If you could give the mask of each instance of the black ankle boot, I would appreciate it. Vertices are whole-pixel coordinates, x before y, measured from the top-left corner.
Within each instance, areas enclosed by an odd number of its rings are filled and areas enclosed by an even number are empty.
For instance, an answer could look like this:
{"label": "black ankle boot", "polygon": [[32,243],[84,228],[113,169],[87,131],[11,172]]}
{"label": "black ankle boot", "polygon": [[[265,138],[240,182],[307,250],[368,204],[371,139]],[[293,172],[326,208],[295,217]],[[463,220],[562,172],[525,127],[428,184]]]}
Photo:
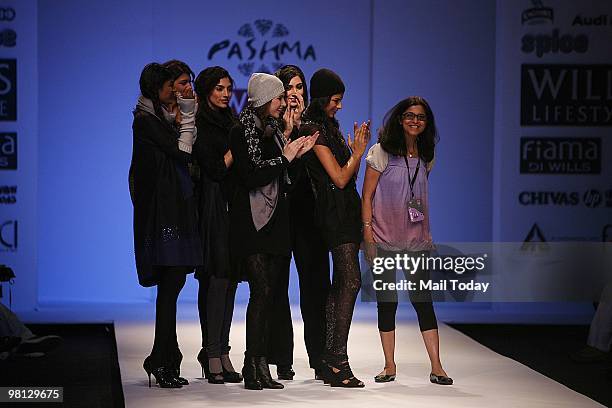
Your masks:
{"label": "black ankle boot", "polygon": [[283,389],[284,385],[278,382],[273,380],[270,373],[268,364],[266,358],[261,356],[259,357],[255,357],[255,365],[257,376],[263,388],[274,389]]}
{"label": "black ankle boot", "polygon": [[262,390],[263,387],[257,376],[256,363],[254,357],[249,357],[245,356],[244,363],[242,370],[242,374],[244,379],[244,385],[246,389],[253,390]]}

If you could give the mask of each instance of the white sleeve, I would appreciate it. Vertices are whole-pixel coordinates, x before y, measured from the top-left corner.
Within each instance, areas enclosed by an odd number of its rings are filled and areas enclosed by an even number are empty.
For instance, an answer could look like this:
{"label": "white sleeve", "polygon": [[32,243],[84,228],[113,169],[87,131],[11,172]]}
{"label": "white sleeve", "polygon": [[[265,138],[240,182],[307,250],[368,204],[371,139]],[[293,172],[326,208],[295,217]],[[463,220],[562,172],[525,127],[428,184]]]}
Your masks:
{"label": "white sleeve", "polygon": [[366,161],[367,165],[377,171],[382,173],[386,168],[388,164],[388,153],[383,150],[379,143],[377,143],[370,148],[366,157]]}
{"label": "white sleeve", "polygon": [[178,142],[180,150],[191,154],[193,143],[195,142],[197,135],[197,130],[195,124],[195,116],[197,109],[197,104],[195,99],[185,99],[179,96],[177,96],[177,102],[181,112],[180,135]]}

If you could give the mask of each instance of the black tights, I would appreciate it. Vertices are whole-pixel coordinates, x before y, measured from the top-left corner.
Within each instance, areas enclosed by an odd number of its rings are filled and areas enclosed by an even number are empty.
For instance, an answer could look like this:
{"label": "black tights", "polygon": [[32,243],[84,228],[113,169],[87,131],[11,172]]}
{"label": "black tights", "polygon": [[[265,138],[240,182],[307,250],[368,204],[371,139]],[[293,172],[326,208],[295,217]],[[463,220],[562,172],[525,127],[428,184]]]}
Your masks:
{"label": "black tights", "polygon": [[228,354],[230,350],[229,341],[229,337],[234,307],[234,302],[237,284],[226,278],[217,278],[213,276],[204,276],[199,279],[198,301],[198,305],[202,337],[202,347],[206,349],[209,358],[218,358],[223,354]]}
{"label": "black tights", "polygon": [[[417,315],[419,326],[421,332],[438,328],[436,316],[433,307],[431,291],[427,290],[409,290],[409,297]],[[386,290],[384,291],[376,291],[378,315],[378,329],[382,332],[387,332],[395,330],[396,315],[398,304],[397,292],[394,290]],[[406,280],[417,283],[417,289],[420,285],[419,282],[429,280],[429,272],[421,269],[412,274],[403,269],[404,276]],[[375,279],[379,279],[387,283],[396,283],[396,268],[386,269],[381,275],[375,276]],[[377,256],[394,258],[398,252],[386,251],[379,249]],[[428,252],[405,252],[412,257],[418,257],[422,254],[428,255]],[[404,254],[404,252],[399,252],[400,254]]]}
{"label": "black tights", "polygon": [[179,294],[185,283],[186,279],[186,274],[190,271],[185,267],[159,267],[158,274],[159,278],[157,288],[156,309],[155,332],[154,342],[150,357],[152,367],[162,367],[160,366],[179,368],[182,358],[177,339],[176,326],[177,301]]}
{"label": "black tights", "polygon": [[358,256],[359,245],[354,243],[345,243],[332,249],[333,273],[332,282],[326,305],[326,319],[327,323],[325,359],[332,363],[339,363],[348,361],[347,346],[349,332],[356,300],[361,284],[361,277]]}
{"label": "black tights", "polygon": [[267,329],[279,274],[286,262],[285,257],[277,255],[265,254],[255,254],[246,257],[245,262],[246,273],[249,286],[250,294],[246,317],[246,350],[245,355],[249,357],[259,357],[266,356],[267,352]]}

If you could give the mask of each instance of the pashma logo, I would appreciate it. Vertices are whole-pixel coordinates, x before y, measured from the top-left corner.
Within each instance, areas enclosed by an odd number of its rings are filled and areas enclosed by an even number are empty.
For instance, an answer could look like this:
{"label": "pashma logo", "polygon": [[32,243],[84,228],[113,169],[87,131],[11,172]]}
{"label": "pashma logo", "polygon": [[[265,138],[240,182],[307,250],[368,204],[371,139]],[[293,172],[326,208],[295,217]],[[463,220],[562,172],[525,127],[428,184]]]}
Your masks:
{"label": "pashma logo", "polygon": [[309,60],[316,61],[316,55],[314,47],[299,40],[291,41],[289,31],[285,25],[265,19],[259,19],[251,23],[244,23],[237,32],[238,40],[225,39],[212,45],[209,50],[207,56],[208,60],[218,57],[224,58],[228,61],[238,61],[237,67],[239,72],[247,78],[254,72],[272,73],[286,64],[285,59],[305,61]]}

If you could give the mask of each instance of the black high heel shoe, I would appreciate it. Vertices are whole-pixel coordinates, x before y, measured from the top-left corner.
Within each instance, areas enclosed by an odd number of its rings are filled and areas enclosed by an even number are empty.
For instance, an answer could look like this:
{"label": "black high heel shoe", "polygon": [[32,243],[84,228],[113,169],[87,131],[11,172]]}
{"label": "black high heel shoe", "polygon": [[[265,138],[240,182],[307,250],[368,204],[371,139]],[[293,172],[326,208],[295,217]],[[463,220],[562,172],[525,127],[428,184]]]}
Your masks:
{"label": "black high heel shoe", "polygon": [[277,365],[277,376],[279,380],[293,380],[295,373],[291,365]]}
{"label": "black high heel shoe", "polygon": [[[347,360],[341,363],[336,366],[333,366],[328,364],[331,375],[329,383],[332,387],[355,388],[361,388],[365,387],[365,384],[354,376],[354,375]],[[340,371],[336,372],[335,373],[334,369],[335,368]]]}
{"label": "black high heel shoe", "polygon": [[211,375],[208,364],[208,357],[206,349],[202,348],[199,353],[197,357],[197,361],[200,363],[202,371],[202,377],[206,379],[209,379]]}
{"label": "black high heel shoe", "polygon": [[249,357],[245,356],[244,363],[242,370],[242,374],[244,379],[244,383],[245,389],[254,390],[262,390],[263,387],[260,381],[257,377],[257,372],[256,365],[254,357]]}
{"label": "black high heel shoe", "polygon": [[228,383],[239,383],[243,381],[243,377],[240,373],[233,371],[228,371],[223,368],[223,373],[222,373],[224,381]]}
{"label": "black high heel shoe", "polygon": [[255,358],[255,366],[257,379],[259,380],[263,388],[274,389],[283,389],[284,385],[272,379],[267,361],[265,357],[261,356]]}
{"label": "black high heel shoe", "polygon": [[162,388],[182,388],[182,386],[177,380],[174,376],[172,370],[165,367],[159,367],[153,368],[150,362],[150,360],[148,356],[143,363],[143,367],[148,376],[148,384],[151,389],[151,375],[153,375],[155,379],[157,384]]}

